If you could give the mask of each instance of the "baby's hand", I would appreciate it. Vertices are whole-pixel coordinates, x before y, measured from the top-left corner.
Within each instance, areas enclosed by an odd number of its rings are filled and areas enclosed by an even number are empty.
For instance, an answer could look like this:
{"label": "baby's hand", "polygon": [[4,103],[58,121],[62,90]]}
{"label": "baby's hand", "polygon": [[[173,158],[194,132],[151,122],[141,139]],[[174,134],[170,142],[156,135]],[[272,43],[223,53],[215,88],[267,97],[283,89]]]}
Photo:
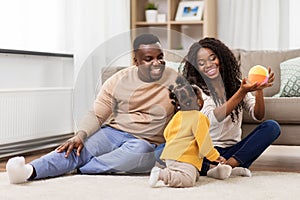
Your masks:
{"label": "baby's hand", "polygon": [[217,160],[217,162],[222,163],[220,164],[225,164],[227,160],[223,157],[221,155]]}

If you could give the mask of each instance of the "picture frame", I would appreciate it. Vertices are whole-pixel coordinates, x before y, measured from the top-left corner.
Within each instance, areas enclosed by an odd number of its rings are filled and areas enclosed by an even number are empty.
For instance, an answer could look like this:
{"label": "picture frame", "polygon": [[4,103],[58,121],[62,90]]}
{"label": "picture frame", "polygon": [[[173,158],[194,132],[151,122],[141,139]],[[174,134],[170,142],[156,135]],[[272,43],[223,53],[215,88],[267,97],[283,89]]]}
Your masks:
{"label": "picture frame", "polygon": [[176,14],[175,21],[186,21],[201,20],[202,18],[204,6],[204,1],[181,1],[178,6]]}

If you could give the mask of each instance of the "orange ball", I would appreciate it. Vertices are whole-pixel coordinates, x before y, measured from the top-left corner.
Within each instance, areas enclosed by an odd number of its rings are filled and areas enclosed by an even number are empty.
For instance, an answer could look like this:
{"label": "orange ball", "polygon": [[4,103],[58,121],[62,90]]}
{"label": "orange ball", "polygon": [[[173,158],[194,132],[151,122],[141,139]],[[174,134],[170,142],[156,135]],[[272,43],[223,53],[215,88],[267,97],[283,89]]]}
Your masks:
{"label": "orange ball", "polygon": [[249,70],[248,75],[248,80],[251,84],[252,83],[258,82],[259,84],[263,84],[267,82],[269,77],[269,75],[268,71],[265,67],[260,65],[255,65],[257,66],[254,66]]}

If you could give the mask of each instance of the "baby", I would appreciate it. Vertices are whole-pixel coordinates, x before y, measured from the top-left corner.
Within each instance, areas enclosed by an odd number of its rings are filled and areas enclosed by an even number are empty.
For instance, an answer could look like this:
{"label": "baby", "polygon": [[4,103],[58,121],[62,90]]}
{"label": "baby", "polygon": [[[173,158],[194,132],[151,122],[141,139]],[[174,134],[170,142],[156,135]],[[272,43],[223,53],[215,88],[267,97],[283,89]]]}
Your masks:
{"label": "baby", "polygon": [[[190,85],[182,76],[178,76],[175,86],[170,86],[170,98],[172,99],[172,103],[175,107],[176,113],[170,121],[164,131],[164,135],[166,142],[165,146],[160,158],[166,162],[166,168],[162,169],[155,166],[151,171],[149,182],[150,186],[154,187],[158,181],[162,180],[164,184],[173,187],[190,187],[194,186],[199,176],[199,172],[201,168],[204,156],[211,161],[215,161],[221,163],[225,163],[226,161],[213,146],[209,133],[209,121],[207,117],[199,111],[203,105],[203,101],[200,88],[195,85]],[[226,175],[231,172],[231,167],[228,165],[221,164],[222,172]]]}

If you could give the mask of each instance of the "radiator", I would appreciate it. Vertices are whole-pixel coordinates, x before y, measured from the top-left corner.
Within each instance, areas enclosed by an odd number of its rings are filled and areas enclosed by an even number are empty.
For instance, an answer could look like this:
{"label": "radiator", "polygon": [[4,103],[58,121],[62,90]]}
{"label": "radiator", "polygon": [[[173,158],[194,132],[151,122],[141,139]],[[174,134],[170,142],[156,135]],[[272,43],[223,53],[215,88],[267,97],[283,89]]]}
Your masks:
{"label": "radiator", "polygon": [[0,157],[6,157],[12,155],[55,146],[72,135],[74,127],[73,123],[72,106],[72,88],[64,87],[57,87],[53,88],[48,88],[5,90],[0,90]]}

